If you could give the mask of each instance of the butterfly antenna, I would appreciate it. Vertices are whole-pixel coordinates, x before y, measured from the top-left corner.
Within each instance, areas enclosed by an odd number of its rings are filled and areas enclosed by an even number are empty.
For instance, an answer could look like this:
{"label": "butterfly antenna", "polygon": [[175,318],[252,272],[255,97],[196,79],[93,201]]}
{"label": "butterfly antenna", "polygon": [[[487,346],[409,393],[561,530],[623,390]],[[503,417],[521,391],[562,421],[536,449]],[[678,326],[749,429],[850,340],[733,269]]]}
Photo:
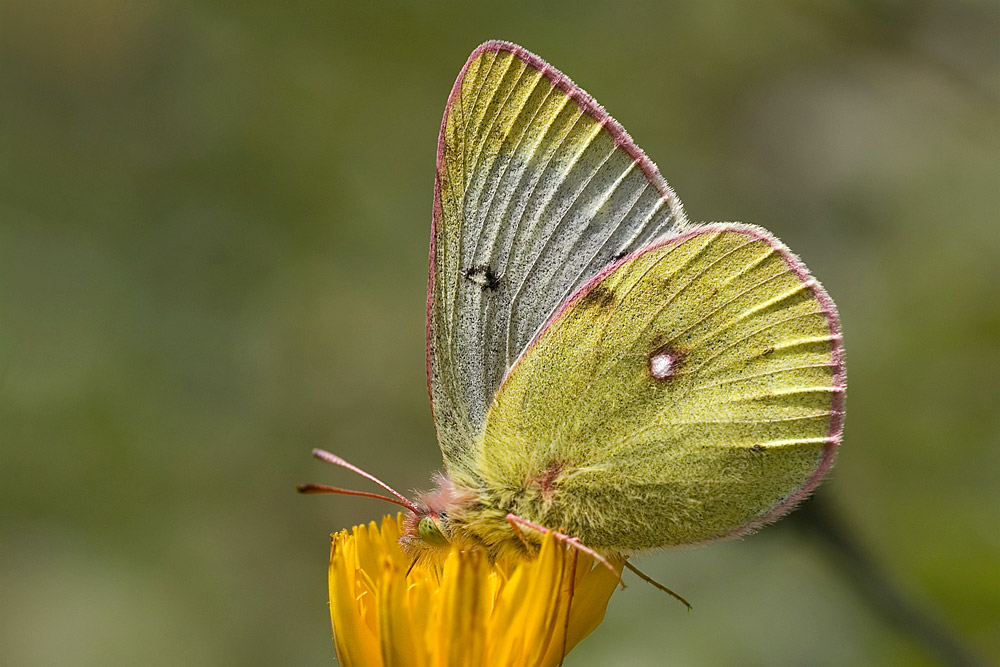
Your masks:
{"label": "butterfly antenna", "polygon": [[[313,449],[313,456],[326,462],[343,467],[375,483],[393,495],[397,500],[374,494],[367,494],[363,492],[351,492],[340,489],[330,491],[318,490],[324,487],[320,485],[303,485],[298,488],[301,493],[340,493],[348,495],[357,495],[384,499],[404,507],[417,514],[421,512],[420,508],[412,501],[396,491],[377,478],[333,454],[321,449]],[[325,487],[330,490],[337,487]],[[304,491],[302,487],[307,487]]]}
{"label": "butterfly antenna", "polygon": [[627,568],[638,576],[647,583],[675,598],[686,606],[689,612],[692,608],[691,604],[685,599],[677,593],[651,578],[629,562],[625,561],[624,565]]}
{"label": "butterfly antenna", "polygon": [[358,496],[378,499],[399,505],[410,510],[410,506],[402,502],[395,498],[373,493],[352,490],[320,484],[307,483],[296,486],[298,492],[304,494],[334,494]]}

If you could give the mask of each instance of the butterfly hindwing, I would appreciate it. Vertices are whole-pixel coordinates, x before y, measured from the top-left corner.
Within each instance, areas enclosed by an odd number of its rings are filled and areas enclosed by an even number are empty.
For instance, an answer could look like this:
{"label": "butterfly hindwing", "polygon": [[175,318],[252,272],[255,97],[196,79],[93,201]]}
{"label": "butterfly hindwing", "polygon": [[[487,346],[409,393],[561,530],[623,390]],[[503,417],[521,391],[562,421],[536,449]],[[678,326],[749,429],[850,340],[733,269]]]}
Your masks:
{"label": "butterfly hindwing", "polygon": [[448,102],[439,140],[428,296],[428,374],[438,435],[447,467],[470,468],[474,444],[482,437],[488,407],[505,374],[561,303],[606,266],[685,224],[680,202],[652,164],[617,123],[594,100],[562,74],[526,50],[505,42],[489,42],[477,48],[458,77]]}
{"label": "butterfly hindwing", "polygon": [[477,472],[499,502],[519,503],[510,509],[546,526],[577,536],[590,547],[629,550],[702,542],[744,532],[785,512],[815,486],[832,463],[842,424],[845,377],[839,325],[833,301],[785,246],[763,229],[738,223],[697,226],[651,246],[597,276],[561,308],[512,369],[489,410],[486,433],[476,452]]}

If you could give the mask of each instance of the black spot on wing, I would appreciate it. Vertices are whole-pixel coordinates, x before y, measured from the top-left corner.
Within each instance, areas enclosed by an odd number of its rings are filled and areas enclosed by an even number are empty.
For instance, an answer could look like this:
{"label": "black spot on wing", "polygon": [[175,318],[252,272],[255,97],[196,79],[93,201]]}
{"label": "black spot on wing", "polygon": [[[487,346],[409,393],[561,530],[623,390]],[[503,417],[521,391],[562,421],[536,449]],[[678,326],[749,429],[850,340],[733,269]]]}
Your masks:
{"label": "black spot on wing", "polygon": [[485,290],[496,290],[500,284],[500,278],[490,265],[478,265],[477,266],[469,267],[461,270],[462,276],[471,281],[479,285]]}

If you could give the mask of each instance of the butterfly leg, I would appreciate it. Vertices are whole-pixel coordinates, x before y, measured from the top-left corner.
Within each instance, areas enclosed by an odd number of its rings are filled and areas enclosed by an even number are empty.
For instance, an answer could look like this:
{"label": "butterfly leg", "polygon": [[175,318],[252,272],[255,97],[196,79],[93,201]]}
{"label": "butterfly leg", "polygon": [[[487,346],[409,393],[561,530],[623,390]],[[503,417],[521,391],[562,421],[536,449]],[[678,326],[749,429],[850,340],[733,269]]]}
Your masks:
{"label": "butterfly leg", "polygon": [[572,537],[530,521],[512,513],[507,513],[506,519],[520,536],[523,542],[523,535],[520,535],[520,531],[516,524],[520,524],[544,534],[545,533],[552,533],[558,540],[566,543],[579,551],[587,554],[606,567],[617,577],[624,589],[625,585],[621,578],[620,572],[604,557],[595,550],[581,543],[578,538]]}
{"label": "butterfly leg", "polygon": [[575,585],[576,573],[579,551],[575,550],[572,553],[571,569],[569,580],[569,588],[568,601],[566,611],[566,617],[563,630],[562,656],[566,656],[570,621],[570,616],[572,609],[572,605],[575,592]]}
{"label": "butterfly leg", "polygon": [[692,608],[691,604],[685,599],[677,593],[656,581],[627,561],[626,561],[624,565],[626,567],[646,582],[658,589],[670,595],[685,605],[690,612]]}
{"label": "butterfly leg", "polygon": [[528,542],[516,521],[512,521],[510,517],[514,515],[508,515],[507,520],[519,540],[524,546],[526,550],[529,554],[533,553],[534,547]]}

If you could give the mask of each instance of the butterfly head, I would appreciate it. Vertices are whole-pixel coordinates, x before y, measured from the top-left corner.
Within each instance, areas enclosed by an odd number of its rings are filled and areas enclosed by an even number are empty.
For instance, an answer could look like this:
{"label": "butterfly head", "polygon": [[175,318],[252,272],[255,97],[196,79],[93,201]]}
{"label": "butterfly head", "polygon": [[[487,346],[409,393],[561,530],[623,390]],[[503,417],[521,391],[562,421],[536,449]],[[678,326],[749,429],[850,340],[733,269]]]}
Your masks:
{"label": "butterfly head", "polygon": [[415,552],[421,552],[448,548],[451,544],[447,519],[447,515],[443,513],[438,513],[427,510],[426,513],[414,514],[404,522],[405,529],[400,541],[409,550]]}
{"label": "butterfly head", "polygon": [[314,450],[314,456],[322,460],[348,469],[377,484],[390,493],[390,496],[317,484],[303,484],[298,487],[299,492],[308,494],[327,493],[375,498],[395,504],[408,510],[400,540],[402,547],[410,554],[416,556],[434,552],[446,553],[454,542],[463,534],[463,511],[475,506],[478,500],[472,481],[461,478],[457,482],[447,474],[438,474],[435,479],[436,487],[431,492],[419,494],[414,501],[404,496],[377,478],[339,457],[323,450]]}
{"label": "butterfly head", "polygon": [[456,524],[451,515],[456,511],[461,515],[461,509],[469,505],[475,496],[453,482],[452,478],[445,474],[435,475],[436,488],[432,491],[420,494],[416,500],[418,508],[404,523],[404,533],[400,540],[404,547],[415,554],[430,551],[446,551],[456,540]]}

